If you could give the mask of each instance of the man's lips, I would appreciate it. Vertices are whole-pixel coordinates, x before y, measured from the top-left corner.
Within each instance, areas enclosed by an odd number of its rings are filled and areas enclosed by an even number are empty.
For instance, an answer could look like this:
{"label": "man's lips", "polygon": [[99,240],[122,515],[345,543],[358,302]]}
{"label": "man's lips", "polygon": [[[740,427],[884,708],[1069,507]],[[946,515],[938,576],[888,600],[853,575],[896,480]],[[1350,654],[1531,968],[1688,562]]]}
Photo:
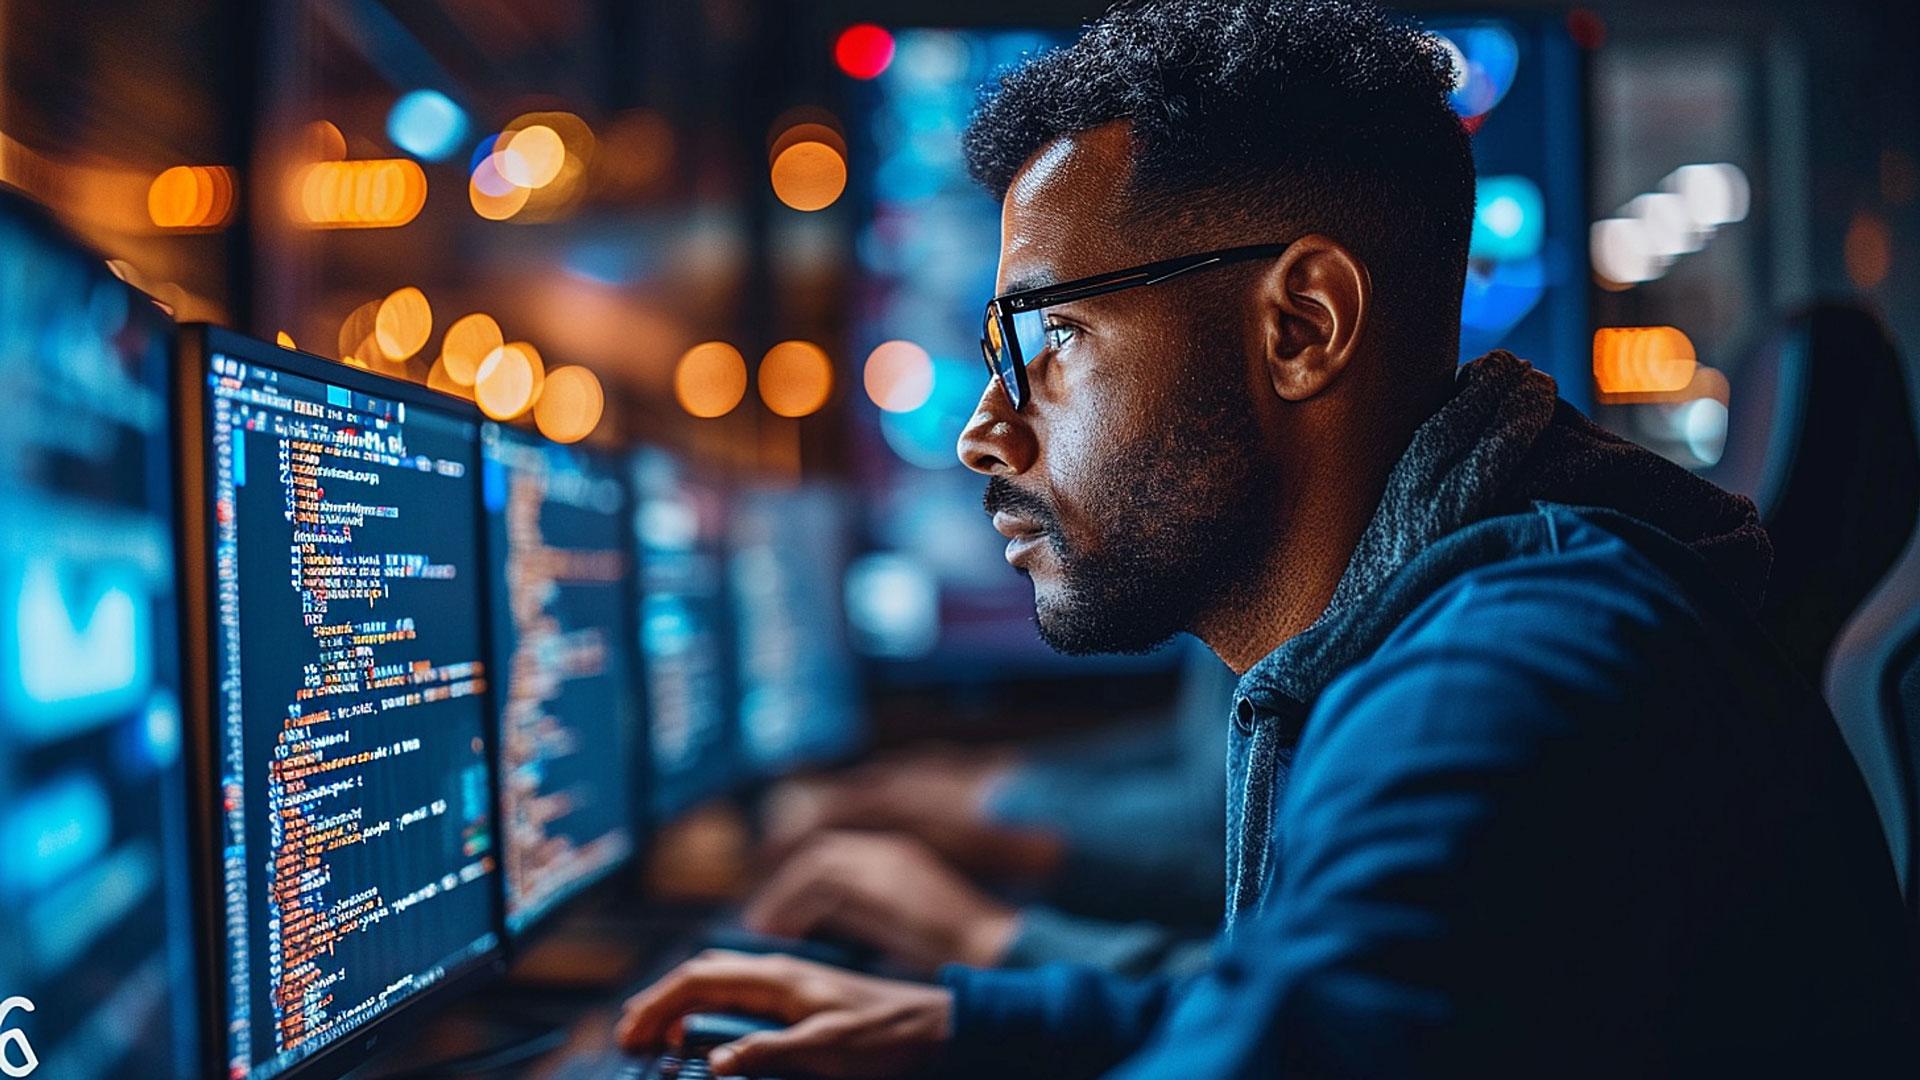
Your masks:
{"label": "man's lips", "polygon": [[1002,510],[994,512],[992,520],[995,529],[1009,539],[1005,554],[1006,561],[1019,569],[1028,554],[1044,541],[1044,530],[1030,519]]}
{"label": "man's lips", "polygon": [[1030,519],[1005,510],[998,510],[992,516],[992,524],[996,530],[1011,540],[1020,540],[1038,537],[1042,532],[1041,528]]}

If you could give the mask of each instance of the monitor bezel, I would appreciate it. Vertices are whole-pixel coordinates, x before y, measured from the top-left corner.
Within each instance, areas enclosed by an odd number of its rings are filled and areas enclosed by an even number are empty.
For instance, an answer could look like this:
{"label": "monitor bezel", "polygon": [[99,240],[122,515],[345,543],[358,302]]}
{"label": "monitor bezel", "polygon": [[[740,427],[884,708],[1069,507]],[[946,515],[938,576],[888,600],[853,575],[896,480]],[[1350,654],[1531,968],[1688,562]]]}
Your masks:
{"label": "monitor bezel", "polygon": [[[217,682],[213,641],[213,509],[206,476],[211,432],[207,421],[206,380],[212,357],[217,353],[451,415],[474,423],[473,476],[476,531],[485,525],[479,482],[481,412],[461,399],[206,324],[190,323],[179,326],[173,393],[177,435],[175,461],[179,476],[178,525],[182,607],[186,620],[182,661],[189,739],[189,812],[196,826],[197,907],[202,924],[201,965],[205,985],[203,1045],[211,1052],[206,1061],[224,1076],[230,1056],[227,1034],[229,995],[221,846],[213,692]],[[389,1032],[403,1037],[417,1031],[419,1022],[505,973],[506,943],[502,881],[498,877],[488,886],[494,946],[364,1026],[320,1048],[279,1074],[278,1080],[334,1080],[384,1048]],[[488,745],[489,811],[498,830],[498,751]],[[488,587],[482,587],[480,620],[484,654],[492,658]],[[483,728],[490,738],[494,696],[491,677],[482,696]]]}
{"label": "monitor bezel", "polygon": [[[618,483],[622,501],[616,517],[621,553],[626,558],[627,574],[621,589],[622,621],[611,629],[616,636],[613,647],[622,651],[627,670],[629,724],[621,748],[628,803],[625,825],[630,840],[628,853],[549,905],[518,931],[508,921],[505,868],[506,820],[504,781],[499,764],[504,704],[491,679],[488,686],[496,703],[489,715],[491,745],[495,747],[494,810],[502,838],[501,925],[509,965],[528,954],[572,912],[588,907],[597,899],[612,895],[642,861],[647,850],[645,760],[639,756],[646,736],[643,715],[646,691],[634,647],[631,593],[638,574],[637,547],[631,526],[634,499],[624,456],[592,446],[554,443],[583,456]],[[514,423],[485,420],[481,432],[482,469],[485,465],[486,426],[491,425],[507,437],[534,447],[551,441]],[[483,524],[482,549],[488,564],[489,592],[493,578],[492,521],[482,498],[481,510]],[[498,660],[498,643],[492,632],[493,613],[490,604],[488,635],[493,660]]]}

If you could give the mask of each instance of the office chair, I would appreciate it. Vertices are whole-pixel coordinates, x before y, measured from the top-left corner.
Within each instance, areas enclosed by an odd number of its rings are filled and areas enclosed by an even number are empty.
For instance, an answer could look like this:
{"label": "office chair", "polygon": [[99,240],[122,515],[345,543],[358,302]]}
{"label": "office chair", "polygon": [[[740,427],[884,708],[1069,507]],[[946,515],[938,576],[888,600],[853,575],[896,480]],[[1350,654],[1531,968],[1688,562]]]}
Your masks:
{"label": "office chair", "polygon": [[[1916,762],[1920,762],[1920,535],[1910,526],[1896,529],[1889,520],[1886,534],[1875,541],[1872,551],[1903,543],[1906,551],[1840,633],[1828,663],[1825,687],[1829,702],[1873,796],[1908,906],[1920,928],[1920,850],[1916,850],[1914,832],[1920,817],[1920,789],[1916,785]],[[1864,462],[1858,470],[1872,474],[1867,483],[1882,491],[1914,485],[1912,460],[1891,457],[1883,462]],[[1903,389],[1880,383],[1860,389],[1862,414],[1887,412],[1884,402],[1867,403],[1863,396],[1874,392],[1907,404]],[[1848,549],[1835,545],[1833,562],[1845,562]],[[1905,477],[1879,477],[1895,469],[1905,472]],[[1909,427],[1905,446],[1911,451],[1914,435]],[[1836,478],[1836,485],[1852,486]]]}
{"label": "office chair", "polygon": [[1727,452],[1706,477],[1754,499],[1776,550],[1773,568],[1759,620],[1810,682],[1819,685],[1829,650],[1844,623],[1897,560],[1920,515],[1920,445],[1916,441],[1914,414],[1900,357],[1878,317],[1853,303],[1824,302],[1794,314],[1767,343],[1744,360],[1732,401]]}
{"label": "office chair", "polygon": [[1833,651],[1826,686],[1827,697],[1849,745],[1862,771],[1881,817],[1891,855],[1910,910],[1920,925],[1920,859],[1916,858],[1913,830],[1920,817],[1920,789],[1916,788],[1915,764],[1920,758],[1920,541],[1917,537],[1892,573],[1844,630]]}

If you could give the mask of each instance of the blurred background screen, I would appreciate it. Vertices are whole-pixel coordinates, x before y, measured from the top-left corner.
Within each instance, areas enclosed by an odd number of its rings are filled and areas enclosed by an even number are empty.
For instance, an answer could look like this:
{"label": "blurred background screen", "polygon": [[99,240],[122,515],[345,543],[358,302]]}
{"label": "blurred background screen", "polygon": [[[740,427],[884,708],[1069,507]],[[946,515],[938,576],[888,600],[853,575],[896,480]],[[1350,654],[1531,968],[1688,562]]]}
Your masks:
{"label": "blurred background screen", "polygon": [[729,789],[744,773],[739,757],[727,613],[726,504],[720,488],[701,477],[678,456],[657,448],[644,448],[631,455],[634,527],[638,550],[638,634],[645,687],[654,815],[664,819]]}
{"label": "blurred background screen", "polygon": [[[167,424],[169,328],[149,302],[5,198],[0,223],[0,395],[10,413],[0,433],[0,801],[0,987],[33,1001],[37,1077],[93,1078],[145,1072],[187,1074],[197,1043],[177,638],[170,439]],[[17,1014],[0,1026],[17,1029],[28,1021]]]}
{"label": "blurred background screen", "polygon": [[483,430],[482,493],[487,512],[498,733],[507,926],[510,933],[523,932],[571,895],[605,877],[635,851],[634,797],[638,686],[629,647],[631,569],[624,481],[617,460],[490,423]]}
{"label": "blurred background screen", "polygon": [[866,733],[861,675],[847,639],[842,590],[853,539],[853,503],[847,491],[825,483],[793,488],[754,488],[741,491],[733,504],[729,549],[739,689],[739,721],[742,752],[750,768],[762,776],[779,775],[801,767],[835,762],[857,752]]}

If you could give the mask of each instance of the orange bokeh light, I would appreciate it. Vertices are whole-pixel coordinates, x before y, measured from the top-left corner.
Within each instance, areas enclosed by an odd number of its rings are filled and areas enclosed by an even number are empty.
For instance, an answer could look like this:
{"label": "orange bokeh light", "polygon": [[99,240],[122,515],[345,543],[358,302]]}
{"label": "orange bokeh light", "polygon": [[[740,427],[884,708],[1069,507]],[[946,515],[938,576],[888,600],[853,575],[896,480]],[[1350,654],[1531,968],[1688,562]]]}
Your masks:
{"label": "orange bokeh light", "polygon": [[480,366],[490,354],[504,344],[504,337],[496,321],[488,314],[475,312],[462,317],[449,326],[443,339],[442,354],[447,375],[456,384],[470,387],[475,383]]}
{"label": "orange bokeh light", "polygon": [[770,166],[789,148],[801,142],[817,142],[828,146],[843,158],[848,154],[844,137],[839,130],[830,124],[822,121],[803,120],[789,125],[781,129],[770,145],[768,158]]}
{"label": "orange bokeh light", "polygon": [[432,314],[430,304],[422,291],[416,287],[409,286],[396,290],[383,300],[377,310],[374,333],[379,350],[389,360],[404,361],[420,351],[429,339],[432,328]]}
{"label": "orange bokeh light", "polygon": [[308,162],[339,161],[346,159],[347,149],[344,135],[336,125],[326,120],[317,120],[305,126],[301,134],[301,151]]}
{"label": "orange bokeh light", "polygon": [[770,172],[771,183],[776,196],[787,206],[800,211],[817,211],[833,204],[844,191],[847,180],[847,162],[832,146],[820,141],[807,140],[794,143],[781,151],[774,160]]}
{"label": "orange bokeh light", "polygon": [[1843,244],[1843,258],[1848,276],[1854,285],[1863,289],[1875,287],[1885,281],[1890,272],[1893,254],[1891,233],[1885,220],[1874,214],[1862,212],[1855,215],[1845,234]]}
{"label": "orange bokeh light", "polygon": [[935,373],[930,355],[924,348],[911,341],[895,340],[881,343],[869,354],[863,372],[863,382],[869,398],[882,410],[898,413],[911,412],[927,402],[933,391]]}
{"label": "orange bokeh light", "polygon": [[366,353],[378,351],[375,330],[382,300],[371,300],[357,307],[343,322],[337,340],[337,355],[343,360],[352,357],[365,361],[374,359]]}
{"label": "orange bokeh light", "polygon": [[435,360],[429,369],[425,381],[427,386],[434,390],[471,401],[475,395],[471,384],[462,384],[454,380],[451,376],[444,356]]}
{"label": "orange bokeh light", "polygon": [[819,410],[829,398],[833,383],[831,359],[820,346],[807,341],[791,340],[776,344],[762,360],[758,374],[759,394],[769,410],[779,415],[794,418],[807,416]]}
{"label": "orange bokeh light", "polygon": [[506,137],[505,145],[493,154],[494,166],[503,178],[520,187],[538,189],[550,183],[559,175],[567,155],[567,149],[560,135],[552,128],[544,124],[533,124]]}
{"label": "orange bokeh light", "polygon": [[154,225],[168,229],[191,229],[218,228],[230,219],[235,203],[235,191],[232,171],[224,166],[192,166],[180,165],[163,170],[149,185],[147,197],[148,216]]}
{"label": "orange bokeh light", "polygon": [[713,418],[725,415],[737,406],[746,393],[748,381],[745,359],[734,346],[722,341],[711,341],[694,346],[682,355],[676,365],[674,376],[675,396],[684,410],[695,417]]}
{"label": "orange bokeh light", "polygon": [[568,364],[548,374],[533,413],[536,425],[543,435],[556,442],[572,443],[588,437],[598,424],[604,409],[604,394],[598,378],[588,368]]}
{"label": "orange bokeh light", "polygon": [[1697,365],[1697,355],[1694,345],[1685,333],[1672,326],[1612,327],[1597,330],[1594,337],[1593,368],[1597,387],[1602,394],[1632,394],[1665,393],[1682,390],[1692,381]]}
{"label": "orange bokeh light", "polygon": [[544,373],[536,368],[539,363],[538,354],[522,347],[522,343],[508,343],[492,351],[480,365],[474,385],[474,400],[486,415],[497,420],[510,420],[522,415],[534,405]]}
{"label": "orange bokeh light", "polygon": [[423,207],[427,196],[427,179],[419,164],[408,158],[347,161],[324,161],[305,166],[296,172],[294,218],[300,224],[321,228],[391,228],[411,223]]}
{"label": "orange bokeh light", "polygon": [[504,221],[519,213],[526,205],[532,194],[529,189],[512,183],[498,173],[492,156],[487,156],[476,167],[469,181],[469,197],[471,205],[478,215],[489,220]]}

